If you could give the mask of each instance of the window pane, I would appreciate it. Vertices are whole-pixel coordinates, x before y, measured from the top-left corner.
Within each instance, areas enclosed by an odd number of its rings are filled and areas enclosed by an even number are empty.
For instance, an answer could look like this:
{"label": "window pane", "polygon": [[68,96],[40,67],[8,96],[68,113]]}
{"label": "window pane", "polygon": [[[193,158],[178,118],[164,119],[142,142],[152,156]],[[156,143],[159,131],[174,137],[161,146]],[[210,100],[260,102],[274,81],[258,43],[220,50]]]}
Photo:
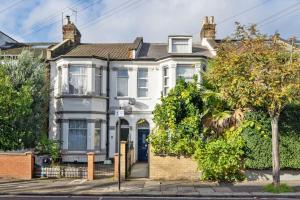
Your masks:
{"label": "window pane", "polygon": [[85,151],[87,148],[87,122],[84,120],[70,120],[69,123],[69,128],[68,145],[68,149],[72,151]]}
{"label": "window pane", "polygon": [[178,44],[187,45],[188,43],[188,39],[172,39],[173,44]]}
{"label": "window pane", "polygon": [[117,83],[117,96],[128,96],[128,78],[118,78]]}
{"label": "window pane", "polygon": [[121,69],[117,71],[117,76],[120,77],[128,77],[128,70],[126,69]]}
{"label": "window pane", "polygon": [[99,68],[95,68],[95,91],[96,95],[101,95],[101,77],[102,79],[101,74],[101,69]]}
{"label": "window pane", "polygon": [[164,68],[163,70],[163,74],[164,76],[168,76],[168,68]]}
{"label": "window pane", "polygon": [[177,44],[173,44],[172,47],[172,52],[179,53],[187,53],[188,51],[188,45]]}
{"label": "window pane", "polygon": [[168,87],[164,87],[164,95],[167,95],[168,91]]}
{"label": "window pane", "polygon": [[138,97],[147,97],[148,95],[148,89],[140,88],[138,90]]}
{"label": "window pane", "polygon": [[95,124],[95,128],[101,128],[101,122],[99,121],[98,120]]}
{"label": "window pane", "polygon": [[179,53],[187,53],[188,51],[188,39],[172,39],[172,52]]}
{"label": "window pane", "polygon": [[95,150],[96,150],[100,151],[101,147],[101,140],[100,142],[101,138],[101,122],[99,121],[98,120],[95,124],[95,129],[94,142],[94,146]]}
{"label": "window pane", "polygon": [[183,78],[187,81],[191,81],[193,78],[194,73],[195,75],[195,68],[191,65],[177,65],[176,71],[176,75],[177,79],[179,77]]}
{"label": "window pane", "polygon": [[165,78],[164,79],[164,86],[168,86],[168,79],[170,78],[167,77]]}
{"label": "window pane", "polygon": [[147,78],[148,76],[148,69],[138,69],[138,78]]}
{"label": "window pane", "polygon": [[69,93],[72,94],[85,94],[86,92],[86,86],[87,88],[86,79],[86,70],[84,67],[80,66],[73,66],[69,67]]}
{"label": "window pane", "polygon": [[80,74],[81,70],[79,69],[82,67],[78,66],[71,66],[69,69],[69,73],[76,74]]}
{"label": "window pane", "polygon": [[148,80],[146,79],[139,79],[138,82],[138,87],[147,87],[147,84]]}

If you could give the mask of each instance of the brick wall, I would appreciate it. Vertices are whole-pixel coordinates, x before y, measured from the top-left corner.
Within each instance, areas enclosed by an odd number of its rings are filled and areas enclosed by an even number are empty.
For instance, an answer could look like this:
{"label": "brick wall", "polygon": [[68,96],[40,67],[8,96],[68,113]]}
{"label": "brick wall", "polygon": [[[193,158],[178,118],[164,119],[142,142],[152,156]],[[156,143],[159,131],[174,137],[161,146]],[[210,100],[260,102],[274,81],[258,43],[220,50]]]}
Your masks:
{"label": "brick wall", "polygon": [[149,149],[149,178],[155,180],[199,180],[200,176],[200,173],[197,168],[197,163],[190,158],[185,157],[181,156],[182,157],[170,156],[162,156],[154,155]]}
{"label": "brick wall", "polygon": [[[126,176],[126,156],[125,158],[126,152],[126,143],[125,141],[121,141],[120,152],[121,156],[120,157],[121,165],[120,163],[121,179],[124,180],[125,180]],[[114,175],[115,179],[118,179],[118,153],[116,153],[114,157]]]}
{"label": "brick wall", "polygon": [[32,153],[31,152],[28,152],[24,153],[0,153],[0,177],[7,177],[19,179],[32,179],[34,166],[34,158]]}

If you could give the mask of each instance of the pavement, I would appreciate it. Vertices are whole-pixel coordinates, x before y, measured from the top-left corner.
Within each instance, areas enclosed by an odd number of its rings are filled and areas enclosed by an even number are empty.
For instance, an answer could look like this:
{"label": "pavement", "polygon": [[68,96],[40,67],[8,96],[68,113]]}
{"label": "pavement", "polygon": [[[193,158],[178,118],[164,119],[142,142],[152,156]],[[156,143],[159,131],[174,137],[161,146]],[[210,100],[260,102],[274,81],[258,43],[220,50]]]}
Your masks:
{"label": "pavement", "polygon": [[156,181],[145,179],[140,180],[136,179],[122,182],[120,191],[119,192],[117,182],[112,178],[106,178],[92,181],[88,181],[83,179],[35,179],[26,181],[14,180],[8,180],[0,179],[0,195],[32,195],[81,196],[108,196],[155,197],[183,197],[228,198],[255,198],[276,198],[278,197],[300,199],[300,181],[293,181],[285,182],[294,189],[294,192],[277,194],[263,192],[263,186],[270,182],[243,182],[232,184],[221,184],[214,182],[201,182],[179,181]]}
{"label": "pavement", "polygon": [[144,162],[139,162],[135,163],[131,168],[130,173],[130,179],[143,178],[145,178],[149,176],[148,173],[149,175],[149,169],[148,171],[149,166],[148,163]]}

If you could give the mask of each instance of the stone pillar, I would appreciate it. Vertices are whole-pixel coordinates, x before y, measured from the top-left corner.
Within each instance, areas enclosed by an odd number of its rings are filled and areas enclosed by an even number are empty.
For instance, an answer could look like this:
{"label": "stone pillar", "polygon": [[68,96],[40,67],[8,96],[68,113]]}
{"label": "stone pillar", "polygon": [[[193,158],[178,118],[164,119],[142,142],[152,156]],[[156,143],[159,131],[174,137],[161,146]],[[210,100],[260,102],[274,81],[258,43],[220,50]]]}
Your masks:
{"label": "stone pillar", "polygon": [[33,152],[25,152],[27,163],[31,166],[28,168],[28,172],[26,174],[26,179],[28,179],[29,180],[33,178],[34,170],[34,156]]}
{"label": "stone pillar", "polygon": [[88,160],[87,173],[87,179],[90,181],[94,180],[94,158],[95,160],[94,152],[91,152],[87,153]]}
{"label": "stone pillar", "polygon": [[[125,180],[126,176],[126,146],[127,142],[125,141],[121,141],[121,146],[120,151],[121,157],[120,161],[121,165],[120,164],[121,176],[121,180]],[[114,170],[115,168],[114,173],[115,171],[114,175],[115,179],[118,179],[118,153],[116,153],[114,157]]]}

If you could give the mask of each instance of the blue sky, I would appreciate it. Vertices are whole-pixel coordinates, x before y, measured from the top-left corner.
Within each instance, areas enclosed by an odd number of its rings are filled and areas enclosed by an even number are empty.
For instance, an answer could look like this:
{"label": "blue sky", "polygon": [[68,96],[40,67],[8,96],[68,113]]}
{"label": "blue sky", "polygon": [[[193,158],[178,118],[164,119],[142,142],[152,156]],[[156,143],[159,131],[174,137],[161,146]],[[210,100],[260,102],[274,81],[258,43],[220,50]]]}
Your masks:
{"label": "blue sky", "polygon": [[[267,34],[273,34],[276,30],[285,38],[292,36],[300,37],[300,0],[0,0],[1,5],[0,12],[0,30],[19,41],[33,42],[40,41],[61,41],[62,33],[61,34],[62,15],[71,15],[71,19],[75,21],[82,35],[82,42],[132,42],[136,36],[143,36],[145,41],[158,42],[167,42],[167,35],[178,34],[187,34],[194,35],[195,40],[199,39],[199,33],[201,26],[201,22],[204,16],[215,16],[215,20],[217,24],[217,38],[222,38],[231,34],[234,30],[234,22],[238,21],[244,24],[258,23],[260,31]],[[75,14],[77,10],[77,21]]]}

